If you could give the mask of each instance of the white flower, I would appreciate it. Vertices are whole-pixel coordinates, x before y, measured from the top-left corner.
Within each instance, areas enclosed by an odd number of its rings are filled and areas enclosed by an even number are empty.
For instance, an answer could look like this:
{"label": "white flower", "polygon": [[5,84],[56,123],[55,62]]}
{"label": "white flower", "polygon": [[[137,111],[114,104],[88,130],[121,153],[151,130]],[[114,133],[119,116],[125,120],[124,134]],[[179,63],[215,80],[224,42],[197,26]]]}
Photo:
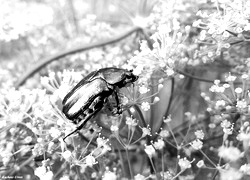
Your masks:
{"label": "white flower", "polygon": [[103,176],[102,179],[103,180],[116,180],[117,178],[116,174],[115,173],[110,171],[106,171]]}
{"label": "white flower", "polygon": [[178,165],[179,165],[182,171],[186,169],[191,168],[191,162],[187,160],[186,156],[185,158],[183,158],[179,159]]}
{"label": "white flower", "polygon": [[107,140],[104,139],[100,137],[99,136],[96,140],[98,148],[99,147],[101,147],[105,145],[107,141]]}
{"label": "white flower", "polygon": [[148,111],[150,108],[150,104],[147,102],[142,102],[141,107],[143,111]]}
{"label": "white flower", "polygon": [[227,103],[223,100],[218,100],[217,102],[216,100],[215,108],[218,109],[222,107],[223,108],[226,104]]}
{"label": "white flower", "polygon": [[160,90],[164,87],[163,84],[159,84],[158,86],[158,90]]}
{"label": "white flower", "polygon": [[69,161],[71,157],[71,153],[72,155],[71,151],[68,150],[62,153],[63,158],[67,161]]}
{"label": "white flower", "polygon": [[140,94],[144,94],[148,92],[149,90],[146,86],[142,85],[144,86],[140,86],[139,89]]}
{"label": "white flower", "polygon": [[193,141],[189,144],[196,150],[200,150],[202,148],[203,144],[203,142],[201,140],[197,139]]}
{"label": "white flower", "polygon": [[142,137],[144,137],[148,135],[151,135],[151,130],[152,129],[148,128],[143,127],[142,130]]}
{"label": "white flower", "polygon": [[221,127],[224,128],[230,128],[232,126],[231,122],[230,122],[227,120],[223,120],[221,123]]}
{"label": "white flower", "polygon": [[106,152],[111,150],[111,147],[107,144],[105,144],[102,149],[102,154],[106,153]]}
{"label": "white flower", "polygon": [[233,168],[229,168],[231,169],[224,170],[224,169],[220,171],[220,180],[240,180],[242,176],[242,173],[239,171]]}
{"label": "white flower", "polygon": [[157,96],[156,96],[153,101],[153,103],[156,103],[160,101],[160,98]]}
{"label": "white flower", "polygon": [[235,89],[235,93],[239,94],[243,92],[242,88],[238,87]]}
{"label": "white flower", "polygon": [[250,140],[250,134],[249,133],[241,132],[240,132],[237,137],[237,140],[242,141],[244,141],[249,142]]}
{"label": "white flower", "polygon": [[57,138],[61,135],[61,131],[58,131],[60,130],[54,127],[51,127],[49,131],[49,134],[52,136],[50,137]]}
{"label": "white flower", "polygon": [[134,180],[146,180],[145,176],[144,176],[140,174],[136,174],[138,175],[134,176]]}
{"label": "white flower", "polygon": [[237,148],[232,146],[228,147],[222,146],[217,150],[219,151],[218,154],[220,157],[228,161],[233,161],[233,162],[238,160],[238,159],[242,157],[241,151]]}
{"label": "white flower", "polygon": [[133,69],[133,74],[138,75],[140,75],[141,74],[143,70],[143,66],[135,66],[137,67]]}
{"label": "white flower", "polygon": [[174,173],[169,171],[163,172],[161,170],[160,174],[163,180],[168,180],[173,179],[174,175],[172,174]]}
{"label": "white flower", "polygon": [[62,126],[64,124],[64,120],[61,118],[57,120],[57,124],[58,126]]}
{"label": "white flower", "polygon": [[154,145],[155,149],[161,150],[161,148],[162,150],[165,144],[163,140],[161,139],[157,139],[159,140],[155,142]]}
{"label": "white flower", "polygon": [[151,158],[154,154],[155,155],[156,152],[153,146],[152,145],[149,145],[145,146],[145,150],[146,154]]}
{"label": "white flower", "polygon": [[250,29],[250,23],[247,23],[245,27],[244,28],[245,31],[249,31]]}
{"label": "white flower", "polygon": [[70,180],[69,176],[65,175],[64,176],[59,179],[61,180]]}
{"label": "white flower", "polygon": [[237,77],[235,76],[230,75],[225,78],[225,79],[227,82],[231,82],[235,81]]}
{"label": "white flower", "polygon": [[198,20],[193,22],[192,26],[194,27],[198,27],[200,25],[201,21],[200,19]]}
{"label": "white flower", "polygon": [[244,100],[239,100],[238,102],[237,100],[236,106],[237,108],[242,109],[247,108],[247,102]]}
{"label": "white flower", "polygon": [[250,164],[245,164],[241,166],[239,170],[241,172],[245,174],[250,175]]}
{"label": "white flower", "polygon": [[203,160],[201,160],[195,165],[199,168],[200,168],[204,166],[205,165]]}
{"label": "white flower", "polygon": [[35,173],[36,176],[41,177],[46,173],[46,167],[45,166],[41,166],[37,168],[36,168],[34,173]]}
{"label": "white flower", "polygon": [[[249,75],[248,77],[248,74],[244,74],[240,77],[243,79],[248,79]],[[250,23],[249,22],[249,24],[250,24]]]}
{"label": "white flower", "polygon": [[51,171],[49,171],[45,173],[42,177],[42,178],[39,179],[41,180],[52,180],[53,176],[53,172]]}
{"label": "white flower", "polygon": [[137,120],[131,117],[126,117],[126,124],[131,127],[133,127],[137,125]]}
{"label": "white flower", "polygon": [[86,157],[85,162],[87,166],[91,167],[98,162],[95,161],[95,159],[91,154],[87,156]]}
{"label": "white flower", "polygon": [[51,171],[47,171],[45,166],[41,166],[41,167],[36,168],[35,172],[34,172],[36,176],[37,176],[41,179],[39,180],[52,180],[53,176],[53,172]]}
{"label": "white flower", "polygon": [[30,136],[28,136],[24,139],[25,143],[30,143],[32,141],[32,137]]}
{"label": "white flower", "polygon": [[195,130],[195,135],[197,139],[204,139],[204,132],[201,130],[197,130],[196,132]]}
{"label": "white flower", "polygon": [[225,31],[224,31],[222,35],[223,37],[228,38],[230,36],[229,32]]}
{"label": "white flower", "polygon": [[167,130],[160,130],[162,131],[158,134],[163,138],[165,138],[169,136],[169,131]]}
{"label": "white flower", "polygon": [[230,128],[223,128],[223,132],[228,135],[231,135],[233,132],[233,126]]}
{"label": "white flower", "polygon": [[172,76],[175,72],[172,68],[168,68],[166,71],[166,73],[168,76]]}
{"label": "white flower", "polygon": [[215,84],[211,86],[209,90],[209,91],[213,92],[222,93],[225,91],[225,87],[224,86],[220,86],[216,84]]}
{"label": "white flower", "polygon": [[101,154],[107,153],[106,152],[111,150],[111,147],[106,143],[109,141],[102,138],[98,137],[96,141],[97,143],[98,148],[102,148],[102,150]]}
{"label": "white flower", "polygon": [[116,125],[111,125],[110,130],[113,132],[117,132],[119,129],[120,128]]}
{"label": "white flower", "polygon": [[237,33],[242,33],[243,31],[244,30],[240,27],[238,27],[235,29]]}
{"label": "white flower", "polygon": [[165,117],[163,121],[165,122],[163,123],[168,123],[172,121],[171,115],[170,115],[166,118]]}

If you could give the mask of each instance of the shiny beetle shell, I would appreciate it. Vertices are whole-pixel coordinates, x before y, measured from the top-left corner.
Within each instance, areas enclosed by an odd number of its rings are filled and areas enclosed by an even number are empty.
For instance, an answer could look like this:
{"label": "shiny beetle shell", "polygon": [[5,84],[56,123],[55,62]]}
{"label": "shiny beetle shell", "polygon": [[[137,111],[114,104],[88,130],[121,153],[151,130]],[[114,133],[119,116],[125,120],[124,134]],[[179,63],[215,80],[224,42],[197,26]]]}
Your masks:
{"label": "shiny beetle shell", "polygon": [[118,98],[117,91],[121,88],[136,81],[139,78],[130,71],[124,69],[116,68],[104,68],[97,71],[93,71],[79,82],[65,97],[62,102],[63,106],[63,112],[67,118],[71,120],[76,124],[78,124],[78,129],[84,126],[88,120],[95,116],[97,112],[99,112],[107,101],[109,96],[113,94],[116,96],[117,106],[119,106],[119,102]]}
{"label": "shiny beetle shell", "polygon": [[[74,90],[74,93],[69,92],[68,96],[70,93],[70,96],[64,98],[63,105],[63,112],[66,116],[69,119],[73,120],[79,116],[80,115],[85,115],[88,113],[92,113],[100,109],[106,98],[107,97],[112,94],[113,90],[113,87],[108,85],[104,80],[100,79],[96,79],[92,81],[84,84],[80,86],[78,86],[77,90]],[[101,102],[96,102],[97,100]],[[97,103],[98,104],[93,104],[93,103]]]}

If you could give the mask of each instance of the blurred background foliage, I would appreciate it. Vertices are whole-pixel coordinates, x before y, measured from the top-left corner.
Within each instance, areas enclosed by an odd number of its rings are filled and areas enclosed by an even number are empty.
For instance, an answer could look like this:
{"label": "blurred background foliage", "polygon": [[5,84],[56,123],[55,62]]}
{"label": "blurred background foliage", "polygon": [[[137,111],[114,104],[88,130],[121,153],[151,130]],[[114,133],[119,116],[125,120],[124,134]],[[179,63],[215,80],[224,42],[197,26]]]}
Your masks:
{"label": "blurred background foliage", "polygon": [[[101,1],[91,0],[87,1],[77,0],[73,1],[69,0],[51,1],[26,1],[12,0],[10,1],[1,1],[1,21],[0,40],[1,74],[1,82],[6,82],[5,78],[16,80],[24,72],[29,69],[31,65],[36,63],[44,58],[64,50],[77,46],[86,44],[111,37],[119,33],[128,28],[131,23],[130,19],[125,14],[118,6],[123,6],[124,2],[116,1]],[[139,2],[125,2],[132,12],[136,12],[137,7],[133,4]],[[79,60],[79,56],[73,56],[64,61],[64,64],[70,64],[74,66],[71,62],[78,58]],[[104,53],[99,50],[94,50],[93,54],[96,56],[103,56]],[[117,52],[118,47],[111,47],[114,53]],[[87,57],[81,57],[82,61]],[[61,70],[65,67],[61,66]]]}

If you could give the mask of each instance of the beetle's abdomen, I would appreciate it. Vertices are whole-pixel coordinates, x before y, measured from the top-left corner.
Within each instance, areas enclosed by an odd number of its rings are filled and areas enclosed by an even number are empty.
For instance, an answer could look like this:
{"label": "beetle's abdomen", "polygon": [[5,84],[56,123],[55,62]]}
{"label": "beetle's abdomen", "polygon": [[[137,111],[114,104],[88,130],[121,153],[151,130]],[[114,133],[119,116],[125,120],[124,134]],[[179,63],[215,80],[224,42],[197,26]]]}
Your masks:
{"label": "beetle's abdomen", "polygon": [[102,79],[95,79],[94,81],[88,82],[84,84],[81,84],[75,85],[79,87],[73,91],[73,90],[66,95],[63,101],[63,112],[66,116],[69,119],[74,120],[78,119],[79,116],[84,116],[80,118],[82,118],[87,115],[89,115],[98,111],[102,108],[105,98],[106,98],[113,93],[113,91],[112,87],[109,87],[107,83]]}

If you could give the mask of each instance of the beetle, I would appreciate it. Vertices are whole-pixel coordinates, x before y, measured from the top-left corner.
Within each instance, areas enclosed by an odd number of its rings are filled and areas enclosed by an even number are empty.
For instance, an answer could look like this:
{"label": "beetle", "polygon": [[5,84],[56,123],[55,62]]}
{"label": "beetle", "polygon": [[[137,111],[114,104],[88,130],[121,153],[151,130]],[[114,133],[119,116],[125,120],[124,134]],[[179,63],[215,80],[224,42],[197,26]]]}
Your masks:
{"label": "beetle", "polygon": [[119,68],[110,67],[108,68],[103,68],[92,72],[85,77],[75,86],[73,88],[64,98],[62,102],[63,107],[62,111],[68,119],[73,120],[71,121],[79,126],[76,129],[65,137],[64,136],[64,140],[69,136],[79,130],[104,107],[105,104],[108,103],[108,98],[112,95],[114,95],[117,106],[117,110],[112,113],[120,114],[121,110],[119,101],[118,94],[119,89],[131,84],[135,82],[138,78],[138,76],[134,75],[131,70],[127,70]]}

